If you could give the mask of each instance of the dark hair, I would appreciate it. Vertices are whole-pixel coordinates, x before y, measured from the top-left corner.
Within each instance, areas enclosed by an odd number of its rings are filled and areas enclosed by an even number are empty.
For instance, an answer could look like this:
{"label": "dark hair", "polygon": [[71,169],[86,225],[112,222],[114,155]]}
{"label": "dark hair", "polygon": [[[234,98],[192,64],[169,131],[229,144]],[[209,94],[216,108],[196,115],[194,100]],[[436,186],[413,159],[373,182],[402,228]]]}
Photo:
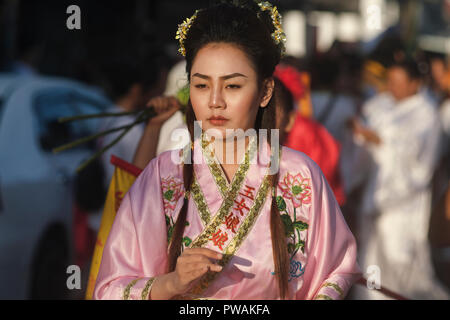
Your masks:
{"label": "dark hair", "polygon": [[160,68],[155,57],[146,57],[138,58],[134,55],[129,55],[125,54],[109,59],[101,65],[102,81],[103,82],[102,86],[111,100],[116,100],[127,94],[133,84],[140,84],[145,91],[155,85],[158,80]]}
{"label": "dark hair", "polygon": [[[228,43],[236,46],[244,52],[252,63],[258,76],[258,81],[261,89],[264,80],[271,77],[281,57],[281,47],[275,43],[271,36],[275,28],[268,12],[262,11],[256,3],[251,1],[234,1],[226,3],[218,3],[208,8],[199,11],[187,34],[187,38],[184,42],[186,53],[186,69],[189,79],[193,62],[200,49],[211,43]],[[288,272],[289,264],[286,240],[283,225],[276,202],[276,198],[272,196],[271,211],[271,233],[275,270],[278,281],[281,299],[288,295]],[[186,219],[188,203],[186,199],[177,219],[172,236],[172,240],[169,250],[169,271],[175,270],[177,259],[181,252],[181,245]],[[275,129],[275,97],[273,96],[266,108],[259,108],[254,129]],[[183,170],[184,186],[186,191],[190,190],[193,178],[193,165],[191,160],[191,164],[183,164]],[[190,100],[186,110],[186,119],[192,141],[195,116]],[[271,183],[275,190],[278,183],[278,173],[271,176]]]}
{"label": "dark hair", "polygon": [[236,45],[242,49],[253,63],[261,82],[265,78],[272,76],[273,72],[281,57],[280,47],[272,40],[271,33],[275,30],[271,18],[267,12],[261,11],[256,3],[251,1],[239,1],[240,7],[227,3],[221,3],[210,8],[199,12],[188,32],[187,38],[184,43],[186,51],[186,70],[189,76],[193,61],[199,50],[209,43],[220,42],[228,43]]}
{"label": "dark hair", "polygon": [[289,120],[289,115],[291,111],[295,110],[294,105],[294,99],[290,90],[285,86],[281,80],[275,77],[275,88],[274,93],[276,100],[276,117],[280,127],[280,140],[283,141],[285,136],[284,129],[287,125]]}
{"label": "dark hair", "polygon": [[399,55],[406,54],[407,50],[407,46],[399,33],[395,32],[395,33],[387,36],[381,39],[380,41],[368,56],[367,58],[378,62],[384,66],[388,66],[395,62],[399,61]]}
{"label": "dark hair", "polygon": [[435,60],[437,60],[441,61],[444,65],[445,66],[447,66],[448,62],[446,54],[437,52],[424,52],[425,57],[428,63],[430,63]]}
{"label": "dark hair", "polygon": [[390,68],[399,68],[403,69],[411,80],[418,80],[422,78],[422,75],[420,71],[419,66],[417,62],[411,58],[407,58],[407,59],[397,62],[392,63],[389,67]]}

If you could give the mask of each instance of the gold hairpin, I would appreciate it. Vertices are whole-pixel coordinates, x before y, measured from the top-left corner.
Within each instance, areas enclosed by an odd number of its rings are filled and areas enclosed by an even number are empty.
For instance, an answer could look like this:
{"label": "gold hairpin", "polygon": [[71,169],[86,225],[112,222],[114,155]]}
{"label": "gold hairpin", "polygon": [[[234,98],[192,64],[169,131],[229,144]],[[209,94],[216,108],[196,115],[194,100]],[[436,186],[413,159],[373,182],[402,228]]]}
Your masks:
{"label": "gold hairpin", "polygon": [[196,10],[193,16],[189,18],[182,22],[184,23],[179,24],[175,39],[178,39],[180,43],[180,47],[178,51],[184,56],[186,55],[185,47],[184,46],[184,42],[187,37],[187,34],[195,19],[199,10]]}
{"label": "gold hairpin", "polygon": [[281,55],[284,55],[285,51],[285,48],[286,36],[282,28],[282,17],[280,13],[278,11],[277,7],[272,5],[270,2],[266,1],[262,2],[259,2],[258,4],[261,10],[264,11],[270,11],[270,14],[275,30],[271,35],[273,39],[276,44],[281,46]]}

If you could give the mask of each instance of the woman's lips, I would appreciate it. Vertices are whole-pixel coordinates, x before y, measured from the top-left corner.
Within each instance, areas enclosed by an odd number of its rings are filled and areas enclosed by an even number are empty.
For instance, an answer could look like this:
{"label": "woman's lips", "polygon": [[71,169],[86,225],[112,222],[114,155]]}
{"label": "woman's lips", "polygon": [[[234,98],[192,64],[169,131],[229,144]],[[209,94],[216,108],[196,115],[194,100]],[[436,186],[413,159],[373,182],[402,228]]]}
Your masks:
{"label": "woman's lips", "polygon": [[229,119],[219,116],[214,116],[207,119],[211,124],[217,126],[221,126],[225,124]]}

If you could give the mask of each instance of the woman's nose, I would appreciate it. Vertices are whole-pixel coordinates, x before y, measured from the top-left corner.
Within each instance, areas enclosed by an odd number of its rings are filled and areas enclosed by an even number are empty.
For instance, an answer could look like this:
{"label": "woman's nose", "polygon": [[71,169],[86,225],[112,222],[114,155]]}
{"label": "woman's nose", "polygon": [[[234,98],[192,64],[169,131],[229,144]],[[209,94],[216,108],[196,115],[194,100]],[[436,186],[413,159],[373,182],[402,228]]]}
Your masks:
{"label": "woman's nose", "polygon": [[225,108],[226,106],[220,87],[216,87],[211,90],[209,104],[210,108]]}

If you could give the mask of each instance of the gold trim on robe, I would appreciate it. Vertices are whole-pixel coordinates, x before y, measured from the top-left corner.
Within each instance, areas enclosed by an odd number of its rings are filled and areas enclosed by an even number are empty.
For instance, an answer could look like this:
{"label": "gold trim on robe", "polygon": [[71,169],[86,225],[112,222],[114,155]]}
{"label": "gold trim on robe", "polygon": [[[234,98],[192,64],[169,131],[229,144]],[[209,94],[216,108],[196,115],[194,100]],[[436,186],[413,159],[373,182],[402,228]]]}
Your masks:
{"label": "gold trim on robe", "polygon": [[[216,232],[218,227],[223,223],[224,218],[228,215],[241,188],[247,173],[250,166],[250,158],[253,157],[255,150],[255,143],[251,140],[249,147],[245,155],[243,163],[239,166],[238,170],[233,178],[232,183],[217,213],[211,221],[210,219],[211,215],[204,199],[203,194],[195,194],[194,189],[192,193],[203,222],[210,221],[202,232],[192,243],[190,247],[194,248],[201,247],[207,243],[212,234]],[[215,179],[219,179],[216,171],[213,175]],[[201,191],[201,189],[197,182],[198,187],[197,191]]]}
{"label": "gold trim on robe", "polygon": [[[257,146],[256,139],[251,137],[249,147],[241,164],[226,192],[226,196],[216,214],[209,222],[201,233],[197,237],[190,246],[192,248],[204,247],[215,233],[221,230],[220,226],[225,223],[226,218],[230,213],[237,197],[239,192],[243,188],[243,184],[250,166],[250,159],[253,159]],[[239,224],[234,236],[225,242],[224,241],[223,258],[217,263],[223,267],[231,260],[251,230],[267,198],[270,187],[269,163],[267,171],[260,185],[254,200],[250,198],[253,202],[247,203],[250,208]],[[176,298],[178,299],[194,299],[203,298],[201,295],[220,273],[211,272],[207,272],[200,280],[198,284],[186,294]],[[210,212],[200,186],[196,180],[196,185],[192,190],[192,195],[195,201],[203,222],[207,221],[207,216],[211,217]],[[217,162],[207,162],[214,178],[217,184],[221,184],[224,189],[222,169]],[[215,167],[211,169],[212,165],[216,165]]]}
{"label": "gold trim on robe", "polygon": [[[249,147],[245,154],[243,162],[240,165],[229,186],[222,169],[214,157],[208,154],[211,149],[202,137],[202,151],[207,161],[207,165],[222,196],[223,200],[219,213],[225,203],[225,201],[230,191],[236,188],[232,186],[239,185],[239,190],[240,190],[242,182],[248,172],[250,160],[254,155],[256,148],[256,146],[254,138],[250,137]],[[194,172],[194,180],[192,186],[192,195],[200,215],[201,220],[206,227],[211,221],[211,214],[200,186],[196,178],[195,171]]]}
{"label": "gold trim on robe", "polygon": [[[219,265],[224,266],[230,261],[243,242],[253,226],[267,197],[268,191],[270,187],[270,176],[266,175],[263,180],[257,194],[254,202],[244,220],[241,224],[236,234],[225,248],[223,251],[224,257],[219,261]],[[219,273],[208,272],[204,277],[202,277],[198,285],[190,291],[191,293],[196,296],[201,294],[219,274]],[[212,232],[209,230],[207,237],[202,235],[201,239],[208,239]],[[216,221],[220,221],[219,227],[223,222],[223,219],[216,219]]]}
{"label": "gold trim on robe", "polygon": [[155,279],[155,277],[151,277],[147,282],[142,292],[141,296],[142,300],[148,300],[148,296],[151,289],[153,285],[153,283]]}
{"label": "gold trim on robe", "polygon": [[211,214],[207,205],[205,198],[196,178],[194,172],[194,177],[193,182],[191,188],[191,193],[198,210],[201,220],[205,226],[209,224],[211,218]]}
{"label": "gold trim on robe", "polygon": [[123,299],[124,300],[128,300],[130,295],[131,289],[138,281],[142,279],[143,278],[139,278],[131,281],[124,290]]}
{"label": "gold trim on robe", "polygon": [[[223,170],[216,157],[215,157],[212,143],[206,141],[204,136],[202,133],[201,142],[202,152],[206,160],[207,165],[221,194],[223,199],[226,198],[228,193],[232,187],[239,175],[235,174],[235,175],[230,183],[229,183]],[[249,138],[249,145],[244,158],[243,163],[241,163],[238,169],[237,173],[242,173],[245,177],[248,169],[248,162],[254,157],[257,146],[257,139],[251,135]],[[247,161],[247,166],[243,166]],[[243,173],[242,170],[246,170]]]}
{"label": "gold trim on robe", "polygon": [[[249,211],[244,220],[241,224],[236,234],[227,245],[223,251],[224,257],[219,261],[219,265],[224,266],[233,258],[234,254],[239,248],[249,233],[255,222],[262,208],[267,196],[270,186],[270,175],[265,175],[252,206]],[[197,239],[195,245],[198,246],[205,244],[213,233],[224,221],[225,213],[222,217],[219,213],[215,218],[213,222],[215,222],[214,226],[217,225],[214,229],[211,228],[202,233]],[[198,285],[190,291],[195,296],[200,295],[219,274],[219,273],[208,272],[200,281]],[[232,205],[234,200],[231,200],[230,208]]]}
{"label": "gold trim on robe", "polygon": [[202,152],[206,160],[208,167],[221,194],[223,199],[225,199],[228,192],[229,185],[227,180],[219,165],[216,162],[213,149],[212,144],[204,139],[204,135],[202,134],[201,142]]}
{"label": "gold trim on robe", "polygon": [[321,294],[320,294],[316,296],[315,299],[316,300],[333,300],[332,298],[327,295]]}
{"label": "gold trim on robe", "polygon": [[325,282],[322,286],[322,288],[327,287],[329,287],[335,290],[339,295],[343,300],[344,298],[344,292],[342,288],[340,288],[340,286],[334,283],[330,282]]}

